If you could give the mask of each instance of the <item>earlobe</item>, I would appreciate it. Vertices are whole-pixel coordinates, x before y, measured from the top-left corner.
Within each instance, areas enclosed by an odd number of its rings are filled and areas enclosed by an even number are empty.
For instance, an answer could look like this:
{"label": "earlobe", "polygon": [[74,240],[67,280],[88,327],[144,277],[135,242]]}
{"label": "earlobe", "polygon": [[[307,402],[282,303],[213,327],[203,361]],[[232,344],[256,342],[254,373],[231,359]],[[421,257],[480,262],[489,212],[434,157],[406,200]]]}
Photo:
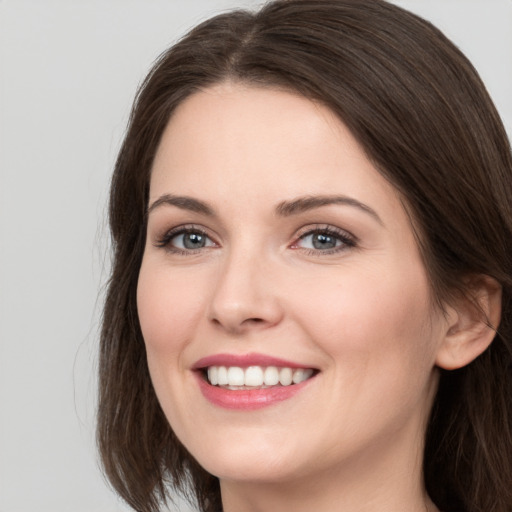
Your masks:
{"label": "earlobe", "polygon": [[470,363],[485,351],[494,339],[501,318],[502,292],[501,286],[495,279],[485,275],[479,275],[472,278],[468,283],[466,295],[447,307],[447,327],[445,335],[436,357],[436,366],[448,370],[452,370],[464,367]]}

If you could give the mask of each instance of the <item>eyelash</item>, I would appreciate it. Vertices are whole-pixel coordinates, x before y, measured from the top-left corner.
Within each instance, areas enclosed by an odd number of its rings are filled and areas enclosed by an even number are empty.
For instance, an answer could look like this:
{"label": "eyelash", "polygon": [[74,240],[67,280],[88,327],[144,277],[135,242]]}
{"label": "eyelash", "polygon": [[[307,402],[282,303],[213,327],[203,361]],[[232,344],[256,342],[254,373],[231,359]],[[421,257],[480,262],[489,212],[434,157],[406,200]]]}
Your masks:
{"label": "eyelash", "polygon": [[317,225],[314,229],[308,228],[300,234],[296,242],[293,243],[291,247],[296,250],[301,248],[297,246],[299,242],[310,236],[319,235],[325,235],[336,239],[336,240],[341,242],[339,246],[324,250],[316,249],[310,249],[302,248],[302,250],[306,252],[307,255],[319,256],[319,257],[332,254],[336,254],[357,246],[357,241],[356,237],[348,232],[332,226],[326,225]]}
{"label": "eyelash", "polygon": [[[317,225],[313,229],[309,228],[304,230],[291,245],[291,248],[295,250],[301,250],[308,255],[321,256],[339,253],[346,250],[357,246],[358,241],[356,237],[345,231],[335,227],[327,225]],[[196,254],[209,246],[194,249],[184,249],[172,246],[171,243],[173,239],[181,235],[192,234],[197,234],[211,241],[217,245],[203,228],[193,225],[179,226],[168,231],[164,235],[157,239],[154,245],[157,247],[163,248],[167,251],[179,255],[188,256]],[[310,236],[323,235],[336,239],[341,242],[340,245],[326,250],[302,248],[298,246],[299,242]]]}
{"label": "eyelash", "polygon": [[171,246],[171,241],[178,236],[189,234],[196,234],[211,240],[211,238],[205,230],[197,226],[191,225],[186,226],[179,226],[168,231],[153,244],[157,247],[163,248],[169,252],[180,255],[186,256],[195,254],[204,249],[204,247],[193,249],[183,249]]}

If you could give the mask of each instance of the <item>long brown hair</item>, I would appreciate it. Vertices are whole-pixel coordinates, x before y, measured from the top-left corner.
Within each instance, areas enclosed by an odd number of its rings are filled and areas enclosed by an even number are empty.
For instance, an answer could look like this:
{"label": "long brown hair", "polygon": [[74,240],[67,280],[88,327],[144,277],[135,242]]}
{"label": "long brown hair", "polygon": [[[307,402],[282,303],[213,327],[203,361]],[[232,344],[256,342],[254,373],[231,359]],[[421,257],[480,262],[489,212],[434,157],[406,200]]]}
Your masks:
{"label": "long brown hair", "polygon": [[138,92],[112,180],[109,215],[114,251],[113,268],[106,299],[101,333],[98,440],[104,470],[114,488],[136,511],[156,512],[171,488],[192,490],[202,512],[218,512],[222,509],[218,479],[204,471],[176,438],[161,410],[151,384],[136,306],[136,288],[145,240],[149,180],[153,159],[163,131],[177,105],[197,90],[227,80],[291,90],[324,103],[348,126],[378,170],[398,189],[420,235],[418,239],[436,298],[441,302],[462,289],[465,277],[477,274],[492,276],[503,288],[502,320],[493,344],[471,364],[457,371],[441,371],[440,383],[426,434],[424,472],[427,492],[440,509],[473,512],[510,512],[512,505],[512,166],[510,146],[501,121],[477,73],[460,51],[430,23],[382,0],[276,0],[255,13],[237,11],[220,15],[201,24],[161,56]]}

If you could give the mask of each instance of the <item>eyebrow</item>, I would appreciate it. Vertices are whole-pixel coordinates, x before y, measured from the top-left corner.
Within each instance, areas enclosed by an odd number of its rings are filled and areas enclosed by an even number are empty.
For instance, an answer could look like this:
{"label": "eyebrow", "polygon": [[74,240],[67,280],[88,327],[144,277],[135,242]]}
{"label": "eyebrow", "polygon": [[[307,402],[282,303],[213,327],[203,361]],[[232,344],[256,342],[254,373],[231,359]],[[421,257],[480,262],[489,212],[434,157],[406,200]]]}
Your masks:
{"label": "eyebrow", "polygon": [[335,205],[344,205],[354,207],[373,217],[379,224],[384,225],[383,221],[374,209],[363,203],[351,197],[335,195],[335,196],[328,195],[326,196],[307,196],[294,199],[290,201],[283,201],[277,206],[276,211],[280,216],[288,216],[301,213],[324,206]]}
{"label": "eyebrow", "polygon": [[[379,224],[384,225],[382,220],[375,210],[363,203],[353,198],[346,196],[328,196],[310,196],[300,197],[292,200],[280,202],[276,208],[276,212],[279,216],[286,217],[299,214],[307,211],[325,206],[334,205],[344,205],[354,207],[369,215],[375,219]],[[215,216],[214,210],[206,203],[200,200],[187,196],[177,196],[170,194],[164,194],[157,199],[149,206],[147,211],[148,215],[157,208],[163,205],[169,205],[177,207],[181,209],[199,213],[206,216],[211,217]]]}
{"label": "eyebrow", "polygon": [[163,205],[170,205],[178,207],[178,208],[202,214],[206,216],[213,217],[214,215],[213,209],[204,202],[187,196],[177,196],[170,194],[164,194],[157,199],[148,207],[147,214],[151,213],[155,209]]}

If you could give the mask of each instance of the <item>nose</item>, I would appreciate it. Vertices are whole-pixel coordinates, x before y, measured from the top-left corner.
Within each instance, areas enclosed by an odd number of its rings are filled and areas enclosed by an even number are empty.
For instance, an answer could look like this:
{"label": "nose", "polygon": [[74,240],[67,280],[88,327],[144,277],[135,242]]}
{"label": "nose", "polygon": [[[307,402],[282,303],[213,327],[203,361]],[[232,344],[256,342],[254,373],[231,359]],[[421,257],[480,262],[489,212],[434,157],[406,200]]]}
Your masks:
{"label": "nose", "polygon": [[223,329],[231,334],[243,334],[253,330],[264,329],[278,324],[284,315],[277,294],[277,280],[272,277],[271,266],[261,255],[251,254],[246,251],[241,253],[228,256],[219,269],[219,277],[211,300],[209,318],[216,326]]}

